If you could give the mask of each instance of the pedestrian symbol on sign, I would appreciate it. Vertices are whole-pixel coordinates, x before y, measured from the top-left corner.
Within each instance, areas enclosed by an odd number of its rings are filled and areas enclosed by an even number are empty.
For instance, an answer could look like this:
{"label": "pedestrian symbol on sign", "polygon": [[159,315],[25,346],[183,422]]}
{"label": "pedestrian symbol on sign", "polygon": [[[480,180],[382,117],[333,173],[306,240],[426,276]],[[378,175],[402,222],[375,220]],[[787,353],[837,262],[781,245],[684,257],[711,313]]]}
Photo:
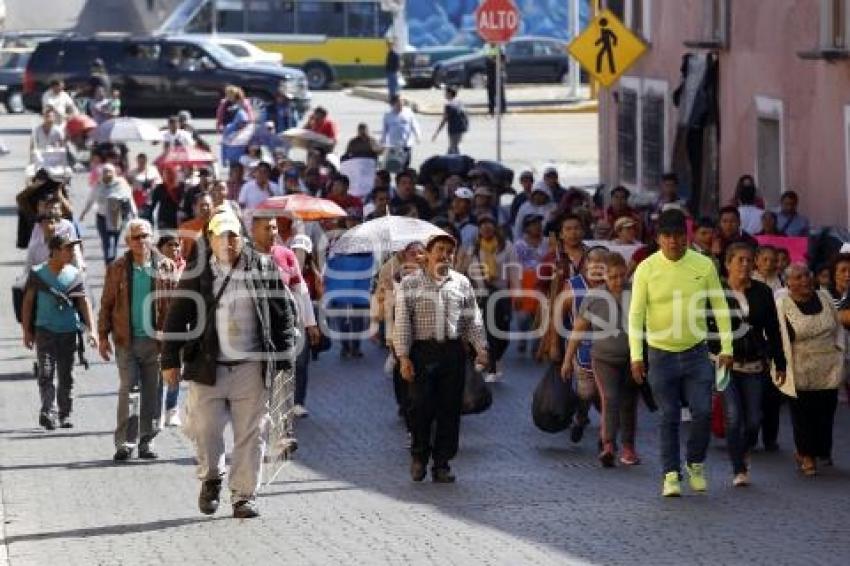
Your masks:
{"label": "pedestrian symbol on sign", "polygon": [[602,73],[603,57],[607,54],[608,65],[610,74],[616,74],[616,68],[613,48],[618,44],[618,37],[608,26],[608,21],[605,17],[599,20],[600,32],[600,37],[594,44],[602,47],[597,55],[596,70],[597,73]]}
{"label": "pedestrian symbol on sign", "polygon": [[581,34],[572,41],[568,48],[569,53],[578,60],[586,71],[604,87],[610,87],[647,50],[645,43],[630,30],[609,10],[605,10],[587,25]]}

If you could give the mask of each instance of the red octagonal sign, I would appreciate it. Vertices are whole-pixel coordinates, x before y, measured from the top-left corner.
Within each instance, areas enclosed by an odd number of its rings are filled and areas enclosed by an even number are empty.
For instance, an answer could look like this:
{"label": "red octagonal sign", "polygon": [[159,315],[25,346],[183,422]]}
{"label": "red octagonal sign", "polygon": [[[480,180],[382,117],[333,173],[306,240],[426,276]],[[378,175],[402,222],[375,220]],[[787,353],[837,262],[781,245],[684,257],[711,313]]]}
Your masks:
{"label": "red octagonal sign", "polygon": [[512,0],[484,0],[479,6],[475,13],[478,35],[487,43],[504,43],[510,40],[518,30],[519,24],[519,11]]}

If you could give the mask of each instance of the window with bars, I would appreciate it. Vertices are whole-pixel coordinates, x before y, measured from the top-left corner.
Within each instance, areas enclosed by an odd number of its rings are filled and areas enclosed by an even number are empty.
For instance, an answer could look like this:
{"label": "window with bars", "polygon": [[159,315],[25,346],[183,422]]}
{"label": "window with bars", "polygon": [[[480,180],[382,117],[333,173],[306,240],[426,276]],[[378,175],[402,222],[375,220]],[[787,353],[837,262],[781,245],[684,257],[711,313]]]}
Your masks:
{"label": "window with bars", "polygon": [[665,168],[664,160],[665,132],[666,125],[665,120],[665,98],[663,94],[654,92],[646,92],[643,97],[641,108],[641,181],[643,187],[648,189],[660,186],[661,178]]}
{"label": "window with bars", "polygon": [[631,0],[630,13],[630,28],[639,36],[646,38],[648,37],[646,31],[647,22],[645,22],[644,5],[650,0]]}
{"label": "window with bars", "polygon": [[638,91],[627,88],[620,88],[617,126],[618,134],[619,176],[621,183],[630,184],[637,184],[638,157],[637,153],[638,141]]}

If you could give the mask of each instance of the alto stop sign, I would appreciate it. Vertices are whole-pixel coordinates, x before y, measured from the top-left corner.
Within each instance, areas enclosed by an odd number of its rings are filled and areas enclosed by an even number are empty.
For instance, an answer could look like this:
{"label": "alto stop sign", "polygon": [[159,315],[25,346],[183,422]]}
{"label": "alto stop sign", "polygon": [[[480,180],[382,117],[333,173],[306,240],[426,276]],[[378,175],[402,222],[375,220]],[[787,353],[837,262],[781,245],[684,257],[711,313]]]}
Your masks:
{"label": "alto stop sign", "polygon": [[475,15],[478,34],[487,43],[504,43],[510,40],[517,31],[519,24],[519,11],[512,0],[484,0],[479,6]]}

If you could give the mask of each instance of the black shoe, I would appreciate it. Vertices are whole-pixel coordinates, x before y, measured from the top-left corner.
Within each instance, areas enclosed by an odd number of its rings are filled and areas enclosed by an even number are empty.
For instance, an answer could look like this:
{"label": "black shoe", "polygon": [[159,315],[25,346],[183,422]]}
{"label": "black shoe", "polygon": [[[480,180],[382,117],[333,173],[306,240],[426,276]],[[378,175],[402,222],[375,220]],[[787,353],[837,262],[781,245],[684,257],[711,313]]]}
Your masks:
{"label": "black shoe", "polygon": [[132,449],[127,447],[122,447],[117,449],[113,457],[113,461],[120,462],[127,461],[130,457],[132,453]]}
{"label": "black shoe", "polygon": [[411,479],[416,482],[421,482],[425,478],[427,471],[426,464],[418,460],[414,459],[411,463],[410,471],[411,475]]}
{"label": "black shoe", "polygon": [[435,483],[453,483],[456,481],[456,477],[452,474],[450,469],[447,465],[443,467],[438,467],[432,468],[432,481]]}
{"label": "black shoe", "polygon": [[358,358],[363,358],[364,354],[358,349],[351,351],[350,354],[353,358],[360,359]]}
{"label": "black shoe", "polygon": [[52,414],[41,412],[39,418],[39,425],[49,431],[55,430],[56,424],[55,418]]}
{"label": "black shoe", "polygon": [[585,428],[586,425],[577,423],[572,425],[570,432],[570,440],[574,443],[578,443],[582,440]]}
{"label": "black shoe", "polygon": [[779,451],[780,449],[779,445],[776,443],[768,443],[770,444],[765,444],[764,447],[765,452],[769,452],[771,453]]}
{"label": "black shoe", "polygon": [[70,429],[74,427],[73,423],[70,421],[69,417],[60,417],[59,422],[59,427],[65,429]]}
{"label": "black shoe", "polygon": [[208,480],[203,482],[198,500],[199,509],[203,514],[210,515],[214,514],[217,510],[219,506],[219,502],[221,486],[221,479],[217,480]]}
{"label": "black shoe", "polygon": [[233,518],[244,519],[255,518],[260,515],[257,503],[253,500],[242,500],[233,504]]}
{"label": "black shoe", "polygon": [[148,460],[158,459],[158,454],[147,445],[140,445],[138,455],[139,459],[150,459]]}

